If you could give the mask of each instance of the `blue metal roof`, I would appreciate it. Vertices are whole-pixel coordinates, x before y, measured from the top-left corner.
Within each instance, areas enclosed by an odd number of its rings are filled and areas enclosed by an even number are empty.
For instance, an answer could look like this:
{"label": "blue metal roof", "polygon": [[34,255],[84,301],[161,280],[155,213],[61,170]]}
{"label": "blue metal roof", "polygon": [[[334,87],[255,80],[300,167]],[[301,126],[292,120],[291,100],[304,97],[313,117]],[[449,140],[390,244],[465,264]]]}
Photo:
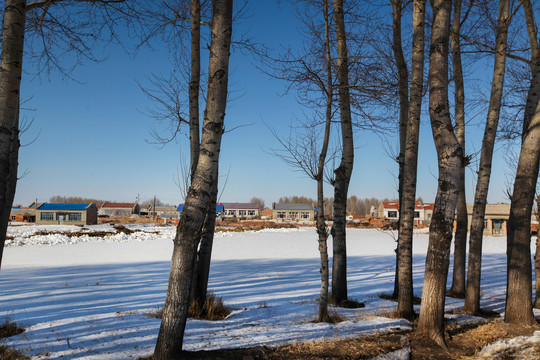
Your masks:
{"label": "blue metal roof", "polygon": [[[223,206],[222,204],[218,204],[217,206],[216,204],[216,212],[222,212],[223,210]],[[184,207],[184,204],[180,204],[177,209],[178,212],[182,212]]]}
{"label": "blue metal roof", "polygon": [[50,210],[71,211],[83,211],[87,209],[91,204],[76,204],[56,203],[45,203],[36,209],[39,210]]}

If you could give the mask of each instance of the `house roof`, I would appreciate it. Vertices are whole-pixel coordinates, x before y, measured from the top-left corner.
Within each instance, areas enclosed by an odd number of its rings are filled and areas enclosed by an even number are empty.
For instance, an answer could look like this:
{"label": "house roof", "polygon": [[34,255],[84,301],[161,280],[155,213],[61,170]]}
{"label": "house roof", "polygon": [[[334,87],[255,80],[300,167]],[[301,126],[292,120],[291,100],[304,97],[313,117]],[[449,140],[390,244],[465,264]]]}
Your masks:
{"label": "house roof", "polygon": [[[419,210],[422,209],[433,209],[434,205],[433,203],[424,203],[420,201],[416,201],[415,204],[415,209]],[[396,201],[393,201],[389,202],[383,202],[383,205],[385,209],[396,209],[396,210],[400,208],[399,204],[400,203]]]}
{"label": "house roof", "polygon": [[227,209],[258,209],[258,208],[257,204],[253,203],[223,203],[224,208]]}
{"label": "house roof", "polygon": [[[221,212],[223,211],[223,207],[225,207],[221,204],[217,204],[216,207],[216,212]],[[182,212],[184,207],[184,204],[180,204],[177,209],[177,211]]]}
{"label": "house roof", "polygon": [[308,211],[313,211],[314,209],[312,204],[299,204],[283,203],[279,203],[274,205],[274,210],[298,210],[303,211],[301,210]]}
{"label": "house roof", "polygon": [[105,202],[104,204],[103,202],[102,208],[127,208],[132,209],[138,204],[136,203],[121,203],[109,202]]}
{"label": "house roof", "polygon": [[[509,204],[486,204],[485,212],[485,216],[502,216],[500,217],[508,218],[510,213],[510,209],[511,205]],[[467,204],[467,212],[470,216],[473,212],[473,204]]]}
{"label": "house roof", "polygon": [[86,204],[76,204],[56,203],[44,203],[35,210],[48,210],[79,211],[83,211],[90,207],[94,203]]}

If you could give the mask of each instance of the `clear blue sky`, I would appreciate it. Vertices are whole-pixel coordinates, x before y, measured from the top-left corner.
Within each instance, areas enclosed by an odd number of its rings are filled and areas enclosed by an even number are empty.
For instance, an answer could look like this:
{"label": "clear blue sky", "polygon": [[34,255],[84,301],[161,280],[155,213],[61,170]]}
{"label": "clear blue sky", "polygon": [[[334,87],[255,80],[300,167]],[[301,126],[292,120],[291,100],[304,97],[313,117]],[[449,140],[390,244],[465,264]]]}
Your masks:
{"label": "clear blue sky", "polygon": [[[23,111],[23,116],[34,121],[30,130],[23,135],[22,144],[38,138],[20,151],[19,174],[28,173],[18,181],[15,204],[27,205],[35,200],[47,202],[52,195],[92,197],[115,201],[134,201],[139,194],[141,202],[156,196],[164,202],[175,204],[183,201],[174,178],[182,158],[188,159],[187,136],[162,148],[145,142],[152,139],[149,131],[156,123],[139,111],[150,105],[135,81],[143,81],[151,72],[168,74],[169,64],[166,50],[160,51],[144,50],[134,59],[125,54],[123,50],[110,47],[104,50],[108,60],[97,64],[87,62],[72,74],[80,83],[54,75],[50,78],[34,79],[27,73],[23,74],[22,97],[31,99],[27,106],[35,111]],[[280,96],[286,84],[269,78],[257,70],[248,56],[235,51],[231,57],[230,89],[242,95],[229,104],[225,121],[227,130],[241,124],[253,124],[225,133],[222,144],[220,189],[229,175],[220,200],[228,202],[246,202],[253,196],[263,198],[268,206],[282,196],[301,195],[316,198],[315,183],[301,173],[295,172],[269,153],[269,149],[279,147],[264,122],[283,133],[288,132],[288,124],[303,113],[293,95]],[[349,194],[360,197],[397,198],[397,165],[387,154],[380,138],[371,133],[358,131],[355,136],[355,164]],[[251,37],[272,47],[299,40],[298,22],[290,12],[286,2],[259,1],[251,3],[250,14],[235,30],[248,32]],[[420,143],[418,194],[427,202],[434,201],[436,190],[437,162],[428,117],[424,115]],[[498,145],[488,202],[506,202],[507,166],[503,158],[505,151]],[[473,126],[468,129],[468,152],[480,148],[483,128]],[[468,202],[472,201],[474,182],[471,169],[467,173]],[[397,137],[391,134],[386,137],[390,146],[397,147]],[[32,62],[25,62],[25,69],[32,74]],[[325,194],[332,197],[333,191],[328,187]]]}

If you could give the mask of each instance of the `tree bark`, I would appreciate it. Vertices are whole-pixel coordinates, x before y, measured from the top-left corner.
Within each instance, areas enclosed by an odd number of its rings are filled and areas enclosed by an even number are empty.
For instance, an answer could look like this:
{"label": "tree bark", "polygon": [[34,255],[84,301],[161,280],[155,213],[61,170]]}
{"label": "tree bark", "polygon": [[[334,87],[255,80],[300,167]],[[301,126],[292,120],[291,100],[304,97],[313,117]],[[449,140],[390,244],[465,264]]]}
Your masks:
{"label": "tree bark", "polygon": [[[514,324],[525,325],[533,324],[535,320],[532,312],[531,263],[530,245],[531,235],[531,213],[539,170],[540,152],[540,105],[538,93],[540,93],[540,70],[539,57],[537,52],[536,65],[532,75],[531,84],[529,89],[524,117],[524,128],[520,153],[511,201],[510,217],[508,222],[507,239],[507,283],[505,317],[505,322]],[[535,48],[536,38],[529,33],[531,41],[531,48]]]}
{"label": "tree bark", "polygon": [[509,0],[500,0],[499,5],[499,12],[496,37],[496,47],[493,76],[489,107],[484,135],[482,143],[480,162],[471,224],[469,246],[469,261],[464,311],[473,314],[477,313],[480,309],[480,290],[482,243],[485,212],[492,165],[492,158],[502,99],[504,82],[508,27],[510,22],[509,13]]}
{"label": "tree bark", "polygon": [[540,70],[540,44],[537,38],[537,35],[535,23],[534,12],[531,5],[530,0],[524,0],[523,5],[525,12],[526,26],[530,42],[531,52],[531,76],[532,80],[529,89],[526,102],[522,131],[522,137],[526,134],[531,120],[535,113],[537,105],[540,99],[540,92],[536,89],[540,88],[540,77],[533,75]]}
{"label": "tree bark", "polygon": [[414,318],[413,297],[412,253],[415,202],[416,192],[418,148],[423,85],[424,57],[424,36],[425,0],[414,1],[413,20],[413,46],[411,80],[411,95],[407,129],[402,192],[401,217],[399,225],[398,250],[399,256],[399,290],[397,315],[409,319]]}
{"label": "tree bark", "polygon": [[[465,298],[466,258],[466,247],[468,228],[468,221],[465,191],[465,162],[460,172],[460,191],[458,197],[456,216],[456,230],[454,238],[454,252],[453,273],[452,286],[446,295],[458,298]],[[454,5],[452,31],[451,36],[452,63],[453,67],[455,92],[454,96],[455,110],[455,131],[457,139],[462,149],[462,152],[465,156],[465,102],[464,85],[460,42],[461,16],[462,0],[456,0]]]}
{"label": "tree bark", "polygon": [[[408,79],[408,67],[404,57],[402,42],[402,34],[401,30],[402,24],[402,0],[391,0],[392,10],[392,17],[393,43],[392,47],[398,73],[398,86],[400,110],[399,111],[399,134],[400,150],[398,158],[398,190],[399,204],[402,204],[403,184],[404,162],[406,144],[407,126],[409,108]],[[394,286],[394,290],[392,298],[397,299],[399,291],[399,244],[396,248],[396,266]],[[400,213],[399,222],[401,222],[401,205],[399,209]]]}
{"label": "tree bark", "polygon": [[438,185],[430,231],[422,298],[422,303],[417,331],[419,335],[432,339],[442,347],[446,347],[444,332],[444,319],[445,291],[448,272],[449,258],[453,223],[459,189],[460,170],[462,165],[462,157],[461,148],[454,133],[449,110],[448,95],[448,48],[452,2],[443,0],[434,0],[432,4],[433,12],[433,25],[431,37],[429,76],[429,110],[433,135],[438,157],[438,166],[439,172]]}
{"label": "tree bark", "polygon": [[228,70],[232,27],[232,0],[214,0],[212,6],[213,10],[211,32],[208,91],[203,127],[200,155],[192,183],[189,189],[181,219],[178,225],[175,239],[169,284],[162,317],[162,321],[154,354],[154,359],[175,359],[181,356],[182,345],[189,304],[190,290],[193,268],[193,261],[200,238],[204,220],[210,204],[217,179],[219,156],[222,135],[224,130],[224,121],[227,98]]}
{"label": "tree bark", "polygon": [[[540,308],[540,227],[537,231],[536,245],[535,252],[534,262],[535,284],[535,295],[534,308]],[[536,218],[539,223],[540,221],[540,196],[537,196],[536,200],[537,206],[537,211]]]}
{"label": "tree bark", "polygon": [[211,257],[213,245],[216,216],[217,194],[217,180],[214,188],[213,193],[207,212],[205,219],[200,243],[196,258],[191,294],[192,301],[196,301],[202,310],[207,298],[209,274],[210,274]]}
{"label": "tree bark", "polygon": [[23,57],[26,8],[26,0],[6,0],[3,22],[2,45],[0,64],[0,241],[0,267],[2,260],[6,234],[15,192],[17,179],[18,153],[20,145],[19,140],[19,119],[20,87]]}
{"label": "tree bark", "polygon": [[337,50],[337,74],[339,85],[339,105],[340,109],[342,144],[343,148],[340,166],[334,170],[335,178],[333,181],[334,191],[334,213],[333,224],[331,232],[333,240],[332,296],[337,304],[347,299],[347,275],[346,240],[346,208],[348,188],[353,168],[354,156],[352,122],[350,106],[349,81],[348,80],[348,61],[345,25],[343,7],[343,0],[334,0],[334,9],[336,28]]}
{"label": "tree bark", "polygon": [[330,47],[330,38],[329,7],[328,0],[323,0],[324,9],[325,33],[325,48],[326,70],[327,74],[326,81],[326,113],[324,137],[322,146],[318,161],[316,178],[317,184],[317,204],[318,208],[316,222],[316,229],[318,236],[318,247],[320,255],[321,266],[320,270],[321,276],[321,284],[318,319],[319,322],[326,322],[330,320],[328,312],[329,276],[329,265],[327,245],[328,233],[325,221],[324,198],[324,172],[329,142],[332,115],[333,99],[332,62]]}
{"label": "tree bark", "polygon": [[188,93],[189,101],[189,109],[190,159],[190,169],[191,179],[193,179],[199,156],[200,138],[199,115],[200,68],[200,21],[201,17],[200,10],[200,0],[191,0],[190,13],[191,11],[191,67],[189,89]]}

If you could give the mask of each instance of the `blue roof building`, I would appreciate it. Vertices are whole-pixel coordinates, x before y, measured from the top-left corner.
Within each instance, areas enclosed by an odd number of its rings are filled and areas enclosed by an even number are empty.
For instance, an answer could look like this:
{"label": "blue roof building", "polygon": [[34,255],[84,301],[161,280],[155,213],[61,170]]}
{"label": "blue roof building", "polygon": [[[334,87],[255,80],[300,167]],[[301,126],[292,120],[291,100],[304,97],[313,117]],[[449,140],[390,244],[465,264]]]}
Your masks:
{"label": "blue roof building", "polygon": [[97,224],[98,216],[98,210],[96,204],[92,203],[88,204],[77,204],[55,203],[44,203],[36,209],[36,224],[55,224],[86,225]]}

